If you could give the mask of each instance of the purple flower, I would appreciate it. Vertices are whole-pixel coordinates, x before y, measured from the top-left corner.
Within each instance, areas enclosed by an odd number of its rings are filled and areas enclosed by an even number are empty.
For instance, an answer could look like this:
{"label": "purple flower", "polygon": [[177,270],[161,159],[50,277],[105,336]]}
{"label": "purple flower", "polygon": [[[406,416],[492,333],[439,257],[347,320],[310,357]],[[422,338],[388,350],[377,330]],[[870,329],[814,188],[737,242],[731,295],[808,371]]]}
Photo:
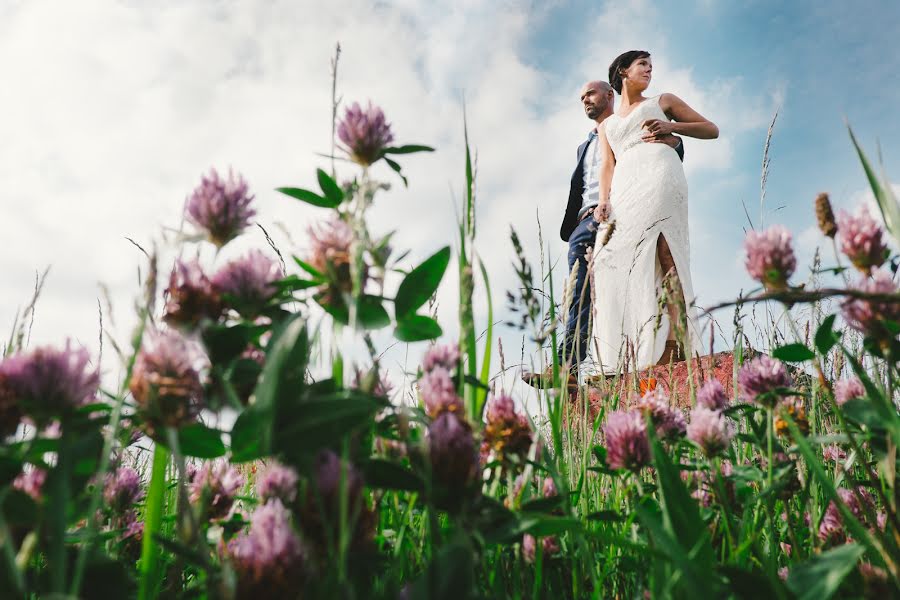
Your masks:
{"label": "purple flower", "polygon": [[354,383],[354,388],[370,392],[374,395],[383,398],[389,398],[393,391],[394,386],[390,380],[386,377],[386,373],[379,368],[373,367],[368,372],[358,369],[355,370]]}
{"label": "purple flower", "polygon": [[639,409],[626,410],[618,410],[609,414],[603,428],[607,452],[606,462],[611,469],[626,469],[637,471],[650,463],[650,450],[644,417]]}
{"label": "purple flower", "polygon": [[500,460],[505,462],[509,459],[514,457],[520,461],[526,457],[532,445],[532,433],[529,421],[527,416],[518,412],[514,400],[509,395],[501,394],[490,397],[487,408],[487,422],[484,429],[482,454],[488,456],[492,452]]}
{"label": "purple flower", "polygon": [[272,460],[258,477],[256,484],[257,493],[263,502],[273,498],[277,498],[287,505],[293,503],[297,496],[298,480],[298,473],[293,469]]}
{"label": "purple flower", "polygon": [[221,312],[221,303],[219,297],[198,261],[183,262],[179,260],[173,267],[169,281],[163,318],[168,324],[190,328],[194,327],[201,321],[205,319],[216,320]]}
{"label": "purple flower", "polygon": [[239,175],[230,170],[227,179],[223,179],[215,169],[211,169],[208,175],[202,177],[200,184],[186,201],[185,210],[185,218],[204,232],[209,240],[220,248],[239,235],[249,224],[256,211],[250,206],[255,196],[249,195],[247,182]]}
{"label": "purple flower", "polygon": [[883,230],[877,221],[873,219],[867,207],[863,206],[853,215],[845,211],[839,211],[837,222],[841,245],[841,250],[860,271],[867,274],[874,268],[878,268],[884,263],[888,248],[883,240]]}
{"label": "purple flower", "polygon": [[866,392],[862,382],[856,377],[841,380],[835,383],[834,390],[835,401],[838,406],[841,406],[851,399],[856,398],[866,398]]}
{"label": "purple flower", "polygon": [[338,520],[343,506],[346,517],[355,519],[350,527],[351,532],[351,546],[358,546],[367,543],[374,533],[374,513],[366,506],[363,494],[363,480],[357,469],[351,464],[343,460],[331,450],[323,450],[316,456],[311,482],[308,486],[302,513],[301,523],[306,539],[316,542],[319,546],[327,547],[335,524]]}
{"label": "purple flower", "polygon": [[[900,300],[869,300],[849,297],[842,302],[842,314],[845,321],[854,329],[868,336],[880,339],[889,340],[896,336],[885,324],[886,321],[900,324]],[[899,290],[890,273],[884,269],[878,269],[872,272],[871,278],[863,278],[854,288],[860,291],[872,294],[897,294]]]}
{"label": "purple flower", "polygon": [[686,428],[685,418],[679,409],[669,406],[669,397],[663,389],[657,388],[647,392],[635,402],[634,406],[644,414],[649,415],[654,426],[657,436],[663,439],[673,439],[684,435]]}
{"label": "purple flower", "polygon": [[456,388],[447,369],[440,365],[425,373],[418,383],[419,388],[427,412],[430,416],[435,417],[444,412],[463,412],[462,402],[457,393]]}
{"label": "purple flower", "polygon": [[553,479],[549,477],[544,479],[542,487],[542,494],[544,498],[554,497],[558,495],[557,489]]}
{"label": "purple flower", "polygon": [[195,419],[201,407],[202,389],[198,367],[203,358],[197,346],[173,330],[147,332],[142,347],[136,359],[129,388],[138,406],[147,434],[154,437],[166,427],[179,427]]}
{"label": "purple flower", "polygon": [[738,385],[740,397],[746,402],[758,402],[764,406],[773,407],[778,401],[778,396],[774,393],[777,388],[791,388],[792,381],[783,363],[767,355],[761,355],[742,366],[738,374]]}
{"label": "purple flower", "polygon": [[119,512],[131,507],[136,502],[143,497],[144,492],[141,486],[140,476],[136,470],[130,467],[119,467],[115,472],[106,474],[103,497],[107,507],[115,512]]}
{"label": "purple flower", "polygon": [[697,406],[691,412],[691,421],[687,428],[687,437],[701,448],[706,456],[711,457],[716,456],[727,448],[734,434],[720,411],[712,410],[702,406]]}
{"label": "purple flower", "polygon": [[8,357],[0,363],[0,379],[3,383],[3,389],[0,394],[10,395],[17,400],[25,414],[32,418],[38,427],[43,427],[54,418],[64,416],[78,407],[94,401],[99,384],[99,375],[96,369],[91,368],[89,352],[83,348],[74,348],[68,339],[63,350],[47,346]]}
{"label": "purple flower", "polygon": [[846,459],[847,455],[843,449],[836,445],[828,445],[823,448],[823,460],[835,463],[842,463]]}
{"label": "purple flower", "polygon": [[190,479],[189,488],[189,499],[194,504],[202,503],[205,514],[211,519],[224,519],[228,517],[233,506],[235,496],[245,483],[244,476],[233,466],[222,460],[213,460],[205,463],[198,469],[189,474]]}
{"label": "purple flower", "polygon": [[[530,534],[524,534],[522,544],[522,556],[526,563],[531,564],[535,563],[536,557],[537,541],[535,537]],[[561,549],[558,543],[556,536],[548,536],[541,539],[542,552],[544,557],[549,557],[559,553]]]}
{"label": "purple flower", "polygon": [[[867,513],[874,512],[875,505],[873,497],[866,488],[858,487],[855,492],[842,488],[837,490],[839,498],[847,507],[855,518],[864,524],[868,521]],[[819,527],[818,534],[821,541],[837,544],[843,543],[848,539],[844,530],[841,514],[836,504],[832,500],[827,507]]]}
{"label": "purple flower", "polygon": [[[316,226],[311,226],[307,229],[311,245],[308,260],[309,264],[328,280],[320,288],[324,296],[323,300],[327,304],[338,302],[342,293],[350,293],[353,288],[351,273],[352,248],[355,237],[352,228],[344,221],[337,217],[321,222]],[[364,265],[361,285],[365,287],[368,271]]]}
{"label": "purple flower", "polygon": [[379,107],[372,105],[371,100],[365,110],[356,102],[347,108],[343,119],[338,123],[337,130],[338,136],[352,160],[365,167],[377,161],[382,155],[382,150],[394,140],[390,125],[386,120],[383,112]]}
{"label": "purple flower", "polygon": [[429,456],[433,478],[440,483],[446,492],[447,497],[462,500],[464,496],[463,492],[472,484],[476,477],[478,469],[478,451],[469,425],[455,414],[445,411],[428,426],[428,442]]}
{"label": "purple flower", "polygon": [[424,357],[422,365],[423,371],[427,373],[437,367],[442,367],[448,371],[452,371],[458,367],[460,355],[458,344],[435,344],[429,348]]}
{"label": "purple flower", "polygon": [[12,487],[28,495],[36,502],[41,502],[43,497],[42,489],[46,479],[47,473],[44,469],[34,467],[24,471],[17,476],[13,481]]}
{"label": "purple flower", "polygon": [[219,269],[213,277],[212,282],[213,287],[217,292],[226,296],[224,300],[229,303],[233,303],[233,307],[240,312],[250,310],[252,317],[278,290],[275,282],[282,278],[283,274],[280,264],[259,250],[253,249],[241,257],[231,261]]}
{"label": "purple flower", "polygon": [[701,386],[697,392],[697,405],[702,406],[710,410],[723,410],[727,408],[729,404],[729,399],[721,383],[716,379],[709,379]]}
{"label": "purple flower", "polygon": [[791,233],[781,225],[775,225],[761,232],[753,231],[748,232],[744,245],[746,253],[745,267],[750,275],[769,289],[783,289],[796,267],[796,261],[791,244],[792,238]]}
{"label": "purple flower", "polygon": [[271,499],[263,505],[258,507],[251,516],[249,530],[237,535],[228,543],[226,554],[237,572],[238,584],[237,599],[247,599],[292,597],[300,587],[304,572],[304,549],[290,522],[290,513],[278,499]]}

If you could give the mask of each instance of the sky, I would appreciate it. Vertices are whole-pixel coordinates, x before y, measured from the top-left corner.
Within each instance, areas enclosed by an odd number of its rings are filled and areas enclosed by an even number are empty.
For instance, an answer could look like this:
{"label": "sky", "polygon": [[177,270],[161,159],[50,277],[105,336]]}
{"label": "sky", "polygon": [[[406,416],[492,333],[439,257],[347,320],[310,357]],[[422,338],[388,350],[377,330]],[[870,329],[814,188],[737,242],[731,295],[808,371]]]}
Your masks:
{"label": "sky", "polygon": [[[0,9],[0,201],[1,274],[0,333],[8,331],[34,291],[36,273],[50,267],[30,328],[29,345],[59,344],[68,336],[99,354],[99,311],[109,339],[124,344],[135,321],[133,308],[147,264],[136,245],[159,248],[164,272],[177,252],[197,253],[195,246],[179,250],[170,231],[179,228],[184,199],[210,167],[242,173],[256,195],[257,219],[285,255],[305,255],[307,226],[325,217],[324,211],[296,203],[273,190],[282,186],[314,187],[316,167],[328,164],[318,154],[330,151],[331,58],[336,41],[342,46],[337,85],[343,103],[371,100],[383,108],[399,142],[429,144],[438,151],[402,158],[409,188],[381,166],[374,174],[393,185],[370,210],[374,232],[395,231],[395,248],[409,249],[408,268],[455,239],[455,218],[464,184],[463,106],[477,160],[477,250],[490,276],[496,321],[509,320],[504,291],[516,288],[509,231],[515,227],[537,272],[553,264],[555,294],[561,293],[566,247],[558,236],[577,148],[590,127],[577,98],[584,81],[605,77],[610,60],[623,51],[640,47],[653,54],[654,78],[649,93],[674,92],[721,128],[718,141],[686,140],[685,167],[690,189],[691,268],[699,306],[709,306],[755,287],[743,269],[741,242],[748,227],[781,223],[794,230],[802,282],[815,247],[823,243],[816,231],[811,202],[819,191],[829,192],[837,209],[867,202],[867,184],[846,132],[845,118],[873,158],[880,140],[886,172],[900,179],[900,119],[900,53],[895,51],[900,5],[889,0],[862,3],[739,1],[629,2],[465,0],[188,2],[1,0]],[[514,328],[498,325],[508,369],[499,382],[518,393],[516,366],[534,364],[533,344]],[[456,339],[456,279],[451,268],[438,294],[438,313],[448,340]],[[253,228],[217,256],[201,248],[200,258],[211,266],[254,247],[268,249],[262,231]],[[391,347],[383,364],[395,376],[413,370],[425,344]],[[777,109],[765,203],[760,202],[760,171],[767,130]],[[106,342],[102,362],[104,376],[116,379],[121,368]],[[478,283],[476,317],[485,326],[484,286]],[[731,313],[717,315],[725,332],[730,331]],[[389,334],[375,340],[387,349]]]}

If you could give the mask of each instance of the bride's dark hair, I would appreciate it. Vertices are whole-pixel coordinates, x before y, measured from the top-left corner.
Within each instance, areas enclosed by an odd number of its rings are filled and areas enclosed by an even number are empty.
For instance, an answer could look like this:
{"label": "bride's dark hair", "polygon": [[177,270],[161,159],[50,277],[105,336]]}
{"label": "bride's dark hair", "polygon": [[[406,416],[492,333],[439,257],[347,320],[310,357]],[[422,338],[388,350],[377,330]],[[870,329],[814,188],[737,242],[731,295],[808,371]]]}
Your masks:
{"label": "bride's dark hair", "polygon": [[621,94],[622,88],[622,76],[621,71],[626,69],[636,60],[640,58],[650,57],[650,53],[643,50],[632,50],[621,54],[610,64],[608,75],[610,84],[617,93]]}

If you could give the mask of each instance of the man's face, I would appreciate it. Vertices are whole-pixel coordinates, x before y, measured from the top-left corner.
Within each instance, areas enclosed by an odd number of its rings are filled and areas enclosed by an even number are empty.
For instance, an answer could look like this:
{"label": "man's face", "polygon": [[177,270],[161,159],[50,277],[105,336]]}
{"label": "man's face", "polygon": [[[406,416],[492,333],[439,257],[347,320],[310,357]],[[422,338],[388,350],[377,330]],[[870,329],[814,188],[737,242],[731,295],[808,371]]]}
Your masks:
{"label": "man's face", "polygon": [[592,120],[594,120],[605,111],[608,105],[608,94],[597,84],[588,83],[582,88],[580,97],[586,116]]}

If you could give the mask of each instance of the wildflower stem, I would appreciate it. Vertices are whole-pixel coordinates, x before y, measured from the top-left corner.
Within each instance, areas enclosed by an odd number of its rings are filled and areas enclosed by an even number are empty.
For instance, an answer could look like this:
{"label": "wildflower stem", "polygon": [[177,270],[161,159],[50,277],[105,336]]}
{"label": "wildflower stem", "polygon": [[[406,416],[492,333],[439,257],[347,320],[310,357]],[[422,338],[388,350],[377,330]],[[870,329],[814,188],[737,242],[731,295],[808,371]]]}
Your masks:
{"label": "wildflower stem", "polygon": [[139,600],[148,600],[156,596],[158,573],[159,546],[156,537],[160,530],[165,500],[165,493],[167,485],[166,477],[169,455],[168,450],[160,444],[154,444],[154,451],[151,472],[151,477],[145,505],[144,526],[140,567],[141,575],[139,593]]}
{"label": "wildflower stem", "polygon": [[57,454],[57,463],[48,485],[49,509],[48,554],[47,558],[51,577],[51,589],[62,594],[65,590],[67,567],[67,561],[65,543],[69,502],[71,493],[70,480],[73,466],[72,433],[64,426]]}
{"label": "wildflower stem", "polygon": [[[25,597],[25,582],[17,562],[14,550],[14,541],[11,535],[2,510],[0,510],[0,545],[3,549],[3,556],[6,563],[6,568],[12,576],[13,582],[18,597]],[[0,497],[0,501],[5,500],[5,494]]]}

